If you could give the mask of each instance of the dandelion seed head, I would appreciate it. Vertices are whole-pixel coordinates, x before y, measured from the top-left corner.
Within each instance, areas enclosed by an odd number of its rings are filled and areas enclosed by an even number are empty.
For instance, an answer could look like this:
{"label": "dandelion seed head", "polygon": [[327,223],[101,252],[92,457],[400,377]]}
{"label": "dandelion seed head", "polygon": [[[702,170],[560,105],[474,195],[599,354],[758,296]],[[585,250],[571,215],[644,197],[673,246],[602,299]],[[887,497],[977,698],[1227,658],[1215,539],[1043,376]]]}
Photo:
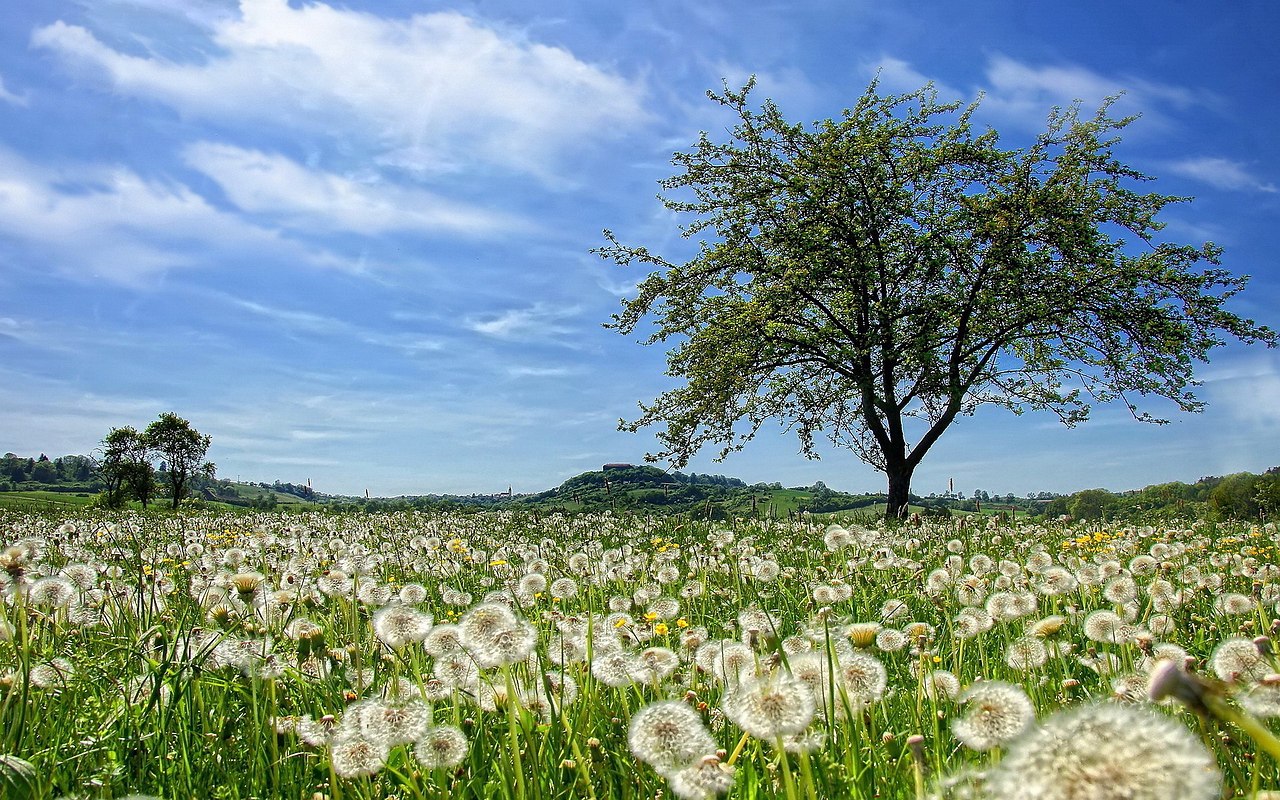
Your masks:
{"label": "dandelion seed head", "polygon": [[456,653],[464,651],[460,629],[454,623],[441,623],[433,626],[423,641],[423,646],[427,653],[434,657],[439,658],[451,653]]}
{"label": "dandelion seed head", "polygon": [[888,687],[888,675],[884,664],[877,658],[863,651],[856,651],[841,658],[836,666],[840,686],[845,692],[852,707],[856,709],[879,702],[884,696]]}
{"label": "dandelion seed head", "polygon": [[450,768],[457,766],[466,758],[470,746],[465,735],[459,728],[449,725],[438,725],[428,729],[415,744],[413,750],[414,757],[425,769]]}
{"label": "dandelion seed head", "polygon": [[1085,619],[1083,629],[1086,637],[1093,641],[1101,643],[1116,644],[1125,642],[1132,630],[1116,612],[1106,609],[1102,609],[1093,612]]}
{"label": "dandelion seed head", "polygon": [[1043,570],[1040,576],[1040,581],[1037,588],[1040,593],[1049,596],[1060,596],[1075,590],[1078,584],[1077,578],[1068,570],[1060,566],[1051,566]]}
{"label": "dandelion seed head", "polygon": [[1239,637],[1225,640],[1218,644],[1210,658],[1210,666],[1219,679],[1226,681],[1258,681],[1272,671],[1267,660],[1252,640]]}
{"label": "dandelion seed head", "polygon": [[385,766],[388,750],[385,746],[377,742],[357,736],[335,738],[330,745],[330,760],[335,774],[343,778],[352,778],[375,775]]}
{"label": "dandelion seed head", "polygon": [[1246,595],[1228,592],[1216,596],[1214,600],[1214,608],[1217,613],[1226,616],[1240,616],[1252,614],[1257,606],[1257,601]]}
{"label": "dandelion seed head", "polygon": [[489,668],[512,664],[522,661],[532,653],[537,641],[537,630],[526,621],[518,620],[509,628],[497,630],[485,637],[473,637],[465,641],[468,650],[480,668]]}
{"label": "dandelion seed head", "polygon": [[516,627],[516,617],[513,611],[506,605],[500,602],[489,601],[474,606],[464,614],[458,624],[459,634],[463,644],[469,647],[473,642],[482,641],[499,631]]}
{"label": "dandelion seed head", "polygon": [[746,732],[758,739],[770,741],[782,736],[798,733],[806,728],[813,719],[816,706],[814,696],[805,682],[784,672],[780,672],[755,678],[741,684],[728,697],[722,707],[728,717]]}
{"label": "dandelion seed head", "polygon": [[427,589],[422,585],[418,583],[408,583],[401,587],[398,592],[398,598],[400,602],[409,605],[417,605],[425,602],[428,596]]}
{"label": "dandelion seed head", "polygon": [[632,754],[665,776],[684,768],[703,757],[714,753],[717,746],[715,740],[706,729],[700,716],[691,707],[680,701],[661,701],[647,706],[636,713],[629,724],[628,741]]}
{"label": "dandelion seed head", "polygon": [[423,641],[431,631],[434,621],[431,615],[410,605],[389,605],[381,608],[374,614],[372,622],[375,634],[380,641],[392,648],[398,648],[410,643]]}
{"label": "dandelion seed head", "polygon": [[353,721],[362,736],[388,748],[415,741],[426,731],[431,722],[431,708],[425,703],[420,701],[394,702],[367,700],[348,708],[344,722]]}
{"label": "dandelion seed head", "polygon": [[724,763],[716,755],[707,755],[695,762],[668,775],[669,786],[673,794],[682,800],[705,800],[730,791],[734,783],[734,767]]}
{"label": "dandelion seed head", "polygon": [[1041,638],[1033,636],[1024,636],[1011,642],[1006,649],[1006,663],[1010,668],[1020,672],[1034,669],[1044,666],[1048,659],[1048,650]]}
{"label": "dandelion seed head", "polygon": [[43,689],[58,689],[64,687],[75,674],[76,670],[70,661],[61,657],[56,657],[40,664],[33,666],[30,670],[28,678],[31,685]]}
{"label": "dandelion seed head", "polygon": [[1221,778],[1214,758],[1183,724],[1140,706],[1107,704],[1061,710],[1009,745],[1000,762],[987,775],[986,788],[991,800],[1009,800],[1033,797],[1043,800],[1169,800],[1208,800],[1221,796]]}
{"label": "dandelion seed head", "polygon": [[577,582],[568,577],[562,577],[550,582],[549,590],[553,597],[557,597],[567,601],[577,596],[579,589]]}
{"label": "dandelion seed head", "polygon": [[36,579],[29,587],[27,599],[33,606],[52,608],[64,608],[70,605],[79,596],[80,591],[72,581],[64,577],[50,576]]}
{"label": "dandelion seed head", "polygon": [[608,686],[615,688],[620,688],[628,686],[635,682],[636,665],[631,654],[618,650],[609,652],[597,652],[591,661],[591,673],[596,680]]}
{"label": "dandelion seed head", "polygon": [[475,685],[479,675],[479,669],[470,655],[463,651],[447,652],[436,658],[432,668],[432,673],[434,677],[446,686],[453,688],[468,688]]}
{"label": "dandelion seed head", "polygon": [[958,697],[961,691],[961,684],[959,678],[950,671],[942,670],[935,670],[926,675],[923,682],[925,694],[934,700],[953,701]]}
{"label": "dandelion seed head", "polygon": [[959,700],[965,704],[965,714],[952,721],[952,731],[963,744],[973,750],[984,751],[1002,745],[1021,733],[1035,720],[1035,709],[1022,687],[1000,681],[982,681],[972,685],[959,696]]}
{"label": "dandelion seed head", "polygon": [[910,641],[907,635],[899,630],[891,628],[885,628],[876,635],[875,642],[877,649],[884,652],[894,652],[903,649]]}

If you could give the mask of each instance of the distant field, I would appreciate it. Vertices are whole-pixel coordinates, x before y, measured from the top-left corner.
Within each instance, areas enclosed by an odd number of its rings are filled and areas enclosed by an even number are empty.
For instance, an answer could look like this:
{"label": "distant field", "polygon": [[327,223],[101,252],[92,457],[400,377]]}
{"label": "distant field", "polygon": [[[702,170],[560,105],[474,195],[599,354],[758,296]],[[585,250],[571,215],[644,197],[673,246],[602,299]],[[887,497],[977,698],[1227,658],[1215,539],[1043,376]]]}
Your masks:
{"label": "distant field", "polygon": [[28,509],[51,508],[81,508],[91,503],[94,496],[89,493],[72,493],[45,491],[28,491],[0,492],[0,508]]}

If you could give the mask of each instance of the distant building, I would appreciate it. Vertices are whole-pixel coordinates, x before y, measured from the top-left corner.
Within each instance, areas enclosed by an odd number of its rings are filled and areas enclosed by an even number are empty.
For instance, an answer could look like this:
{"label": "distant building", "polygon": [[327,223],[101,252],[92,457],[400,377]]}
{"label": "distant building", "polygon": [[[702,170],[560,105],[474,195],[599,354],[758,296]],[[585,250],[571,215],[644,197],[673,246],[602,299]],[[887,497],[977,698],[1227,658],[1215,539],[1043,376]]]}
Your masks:
{"label": "distant building", "polygon": [[603,471],[632,468],[634,466],[629,463],[608,463],[603,465],[602,469]]}

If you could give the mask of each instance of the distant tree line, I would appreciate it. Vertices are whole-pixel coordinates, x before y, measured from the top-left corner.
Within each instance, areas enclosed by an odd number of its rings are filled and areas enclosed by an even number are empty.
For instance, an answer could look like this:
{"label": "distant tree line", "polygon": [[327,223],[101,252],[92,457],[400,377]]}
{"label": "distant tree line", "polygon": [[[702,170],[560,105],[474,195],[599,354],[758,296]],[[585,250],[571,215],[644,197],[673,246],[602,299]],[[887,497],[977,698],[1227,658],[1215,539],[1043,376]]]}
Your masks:
{"label": "distant tree line", "polygon": [[1280,465],[1259,474],[1245,472],[1222,476],[1202,477],[1194,483],[1173,482],[1153,485],[1132,492],[1114,493],[1104,489],[1088,489],[1051,500],[1045,507],[1045,515],[1050,517],[1067,516],[1077,519],[1146,519],[1199,518],[1213,520],[1233,520],[1266,519],[1280,513]]}
{"label": "distant tree line", "polygon": [[8,451],[0,460],[0,491],[12,491],[29,488],[51,488],[69,491],[97,491],[102,485],[96,474],[96,462],[88,456],[68,455],[51,459],[42,452],[38,458],[24,457]]}

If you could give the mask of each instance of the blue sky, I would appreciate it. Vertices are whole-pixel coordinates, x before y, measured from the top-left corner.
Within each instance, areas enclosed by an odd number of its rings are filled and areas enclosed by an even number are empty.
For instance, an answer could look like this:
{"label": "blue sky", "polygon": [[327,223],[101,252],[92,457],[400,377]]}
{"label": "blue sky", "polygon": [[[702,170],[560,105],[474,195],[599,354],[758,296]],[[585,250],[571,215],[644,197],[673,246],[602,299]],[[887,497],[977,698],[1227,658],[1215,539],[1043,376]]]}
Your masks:
{"label": "blue sky", "polygon": [[[607,461],[641,461],[653,438],[617,432],[617,421],[673,384],[663,377],[664,353],[600,327],[642,276],[591,256],[604,227],[677,260],[691,252],[656,196],[673,152],[690,146],[701,129],[722,134],[729,122],[703,92],[758,75],[758,96],[772,97],[794,121],[838,116],[878,72],[885,91],[910,90],[932,80],[947,98],[986,97],[979,118],[1014,146],[1035,135],[1051,107],[1125,92],[1120,111],[1141,114],[1117,152],[1159,180],[1154,190],[1197,198],[1166,213],[1170,238],[1224,245],[1226,267],[1254,278],[1232,310],[1280,328],[1278,102],[1280,7],[1272,3],[1122,3],[722,2],[413,2],[287,3],[283,0],[49,0],[0,8],[0,451],[89,453],[112,426],[142,425],[171,409],[211,436],[221,477],[306,482],[331,494],[538,491]],[[1222,347],[1199,372],[1209,410],[1158,428],[1133,422],[1122,409],[1097,408],[1091,423],[1069,431],[1050,417],[984,412],[955,424],[915,473],[914,491],[1018,492],[1130,487],[1280,465],[1280,358],[1274,350]],[[700,456],[685,470],[851,490],[882,490],[884,478],[843,450],[804,460],[794,439],[777,427],[722,463]]]}

